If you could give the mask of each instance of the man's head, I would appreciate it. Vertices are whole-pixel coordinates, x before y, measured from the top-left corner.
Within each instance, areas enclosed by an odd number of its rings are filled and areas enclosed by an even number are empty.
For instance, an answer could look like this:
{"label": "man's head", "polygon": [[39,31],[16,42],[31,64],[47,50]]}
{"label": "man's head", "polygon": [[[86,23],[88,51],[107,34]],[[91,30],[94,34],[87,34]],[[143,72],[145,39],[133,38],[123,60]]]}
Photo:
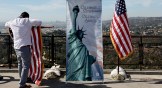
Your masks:
{"label": "man's head", "polygon": [[20,18],[29,18],[29,14],[26,12],[22,12],[20,16]]}

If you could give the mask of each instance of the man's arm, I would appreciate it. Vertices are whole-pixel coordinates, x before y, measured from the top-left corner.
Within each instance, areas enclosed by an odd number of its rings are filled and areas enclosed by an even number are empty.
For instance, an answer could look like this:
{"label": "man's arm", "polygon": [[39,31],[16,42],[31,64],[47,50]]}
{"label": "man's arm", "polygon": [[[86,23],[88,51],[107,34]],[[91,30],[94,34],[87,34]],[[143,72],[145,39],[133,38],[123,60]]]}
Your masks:
{"label": "man's arm", "polygon": [[9,21],[5,23],[5,27],[8,31],[9,34],[12,39],[13,39],[13,33],[10,27],[11,21]]}
{"label": "man's arm", "polygon": [[35,19],[30,19],[30,23],[31,22],[33,27],[35,27],[39,26],[42,28],[54,28],[54,26],[41,26],[42,23],[42,21]]}
{"label": "man's arm", "polygon": [[42,21],[35,19],[30,19],[30,21],[33,27],[34,26],[41,26],[42,22]]}

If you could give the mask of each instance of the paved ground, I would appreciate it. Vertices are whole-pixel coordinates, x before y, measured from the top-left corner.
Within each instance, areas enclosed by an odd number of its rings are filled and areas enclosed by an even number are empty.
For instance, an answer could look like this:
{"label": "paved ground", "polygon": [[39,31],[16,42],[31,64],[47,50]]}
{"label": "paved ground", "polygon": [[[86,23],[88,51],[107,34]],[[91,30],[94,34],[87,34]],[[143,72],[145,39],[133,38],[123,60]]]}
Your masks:
{"label": "paved ground", "polygon": [[[65,81],[65,77],[63,77],[56,79],[52,79],[48,80],[44,79],[42,81],[42,86],[39,86],[39,87],[34,84],[28,83],[32,85],[32,88],[162,88],[162,75],[142,75],[138,74],[134,75],[131,75],[132,79],[133,80],[127,80],[122,82],[116,81],[110,79],[109,74],[105,74],[104,76],[105,78],[103,83],[102,81],[96,82],[67,82]],[[0,81],[0,88],[18,88],[18,84],[19,80],[18,73],[0,73],[1,76],[3,76],[3,80]]]}

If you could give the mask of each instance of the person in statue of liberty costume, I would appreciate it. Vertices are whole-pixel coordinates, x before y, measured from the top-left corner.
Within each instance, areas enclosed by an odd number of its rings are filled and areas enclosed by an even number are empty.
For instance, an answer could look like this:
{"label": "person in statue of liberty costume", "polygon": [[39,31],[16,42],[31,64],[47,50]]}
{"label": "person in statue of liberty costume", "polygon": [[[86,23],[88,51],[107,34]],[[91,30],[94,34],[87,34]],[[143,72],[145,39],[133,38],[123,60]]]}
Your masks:
{"label": "person in statue of liberty costume", "polygon": [[78,29],[77,31],[76,24],[76,20],[79,12],[79,8],[78,6],[74,6],[73,11],[73,26],[69,33],[68,41],[69,45],[69,50],[67,55],[68,59],[67,71],[66,75],[67,74],[66,80],[69,81],[91,81],[92,79],[91,65],[97,60],[91,55],[89,55],[89,52],[84,44],[83,45],[82,39],[83,39],[85,34],[83,33],[86,31],[81,30],[84,28],[82,26],[82,29],[81,28],[80,30],[78,25]]}

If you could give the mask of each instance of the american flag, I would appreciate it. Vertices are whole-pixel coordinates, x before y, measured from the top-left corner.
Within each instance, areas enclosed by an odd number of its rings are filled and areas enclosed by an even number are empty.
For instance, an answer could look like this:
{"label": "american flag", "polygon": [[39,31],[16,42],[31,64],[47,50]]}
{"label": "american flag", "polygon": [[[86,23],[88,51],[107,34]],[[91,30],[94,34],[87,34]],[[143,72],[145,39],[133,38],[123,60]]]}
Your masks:
{"label": "american flag", "polygon": [[32,31],[32,43],[31,52],[32,50],[31,65],[29,71],[29,76],[36,85],[40,85],[42,78],[43,74],[43,70],[42,55],[42,42],[41,31],[40,27],[36,27],[35,29],[33,26]]}
{"label": "american flag", "polygon": [[126,8],[125,1],[123,0],[117,0],[115,7],[114,15],[111,23],[110,30],[110,37],[114,47],[120,59],[122,59],[122,60],[128,57],[133,51],[133,47],[131,43],[131,38],[129,30],[129,27]]}

